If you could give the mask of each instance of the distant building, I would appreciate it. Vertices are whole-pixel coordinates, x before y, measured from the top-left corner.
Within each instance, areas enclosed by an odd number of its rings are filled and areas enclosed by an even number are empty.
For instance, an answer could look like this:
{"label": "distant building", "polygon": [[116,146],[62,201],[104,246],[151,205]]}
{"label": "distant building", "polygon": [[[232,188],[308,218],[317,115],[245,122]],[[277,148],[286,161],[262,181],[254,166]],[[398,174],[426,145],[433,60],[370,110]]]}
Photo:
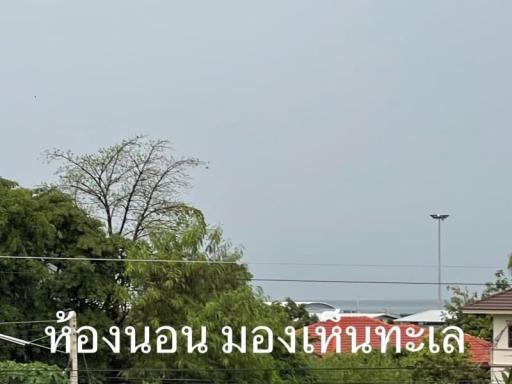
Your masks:
{"label": "distant building", "polygon": [[417,325],[421,327],[436,326],[440,326],[444,324],[446,320],[452,317],[447,311],[443,310],[428,310],[422,312],[399,318],[393,321],[396,323],[406,323],[413,324]]}
{"label": "distant building", "polygon": [[373,299],[341,299],[339,300],[319,300],[329,304],[337,308],[341,308],[344,313],[383,313],[400,314],[400,316],[404,316],[424,311],[432,308],[436,308],[438,304],[437,300],[413,299],[409,300],[399,299],[389,299],[385,300]]}
{"label": "distant building", "polygon": [[401,316],[398,315],[385,312],[381,312],[383,313],[341,313],[339,316],[343,317],[341,318],[348,317],[365,317],[377,320],[380,320],[389,323],[393,322]]}
{"label": "distant building", "polygon": [[299,301],[295,303],[298,305],[303,305],[307,312],[311,315],[318,315],[326,311],[335,311],[338,309],[332,305],[329,304],[324,302],[313,302]]}
{"label": "distant building", "polygon": [[[333,313],[337,313],[337,308],[329,304],[324,302],[308,301],[297,301],[296,304],[304,306],[305,310],[311,315],[319,316],[321,314],[325,312]],[[286,300],[281,302],[266,302],[266,304],[270,305],[274,303],[278,303],[282,306],[287,306]]]}
{"label": "distant building", "polygon": [[508,369],[512,369],[512,289],[488,297],[467,305],[463,308],[463,312],[468,314],[483,315],[491,315],[493,318],[493,335],[492,346],[490,355],[491,379],[493,383],[504,383],[502,373]]}

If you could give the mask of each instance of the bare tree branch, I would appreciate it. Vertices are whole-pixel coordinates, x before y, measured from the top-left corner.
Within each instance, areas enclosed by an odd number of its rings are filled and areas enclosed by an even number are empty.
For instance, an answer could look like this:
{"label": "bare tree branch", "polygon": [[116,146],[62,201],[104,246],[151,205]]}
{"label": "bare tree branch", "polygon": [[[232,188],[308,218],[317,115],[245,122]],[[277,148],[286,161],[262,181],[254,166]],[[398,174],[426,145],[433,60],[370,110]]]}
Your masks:
{"label": "bare tree branch", "polygon": [[166,140],[150,140],[142,136],[136,136],[109,147],[103,148],[93,154],[77,155],[71,152],[57,149],[45,152],[48,162],[55,162],[59,164],[56,173],[59,177],[59,187],[75,196],[76,202],[104,221],[109,235],[118,234],[136,240],[147,235],[149,230],[156,226],[171,226],[184,212],[193,212],[181,199],[181,193],[190,187],[189,171],[202,164],[197,158],[185,158],[177,159],[171,155],[170,143]]}

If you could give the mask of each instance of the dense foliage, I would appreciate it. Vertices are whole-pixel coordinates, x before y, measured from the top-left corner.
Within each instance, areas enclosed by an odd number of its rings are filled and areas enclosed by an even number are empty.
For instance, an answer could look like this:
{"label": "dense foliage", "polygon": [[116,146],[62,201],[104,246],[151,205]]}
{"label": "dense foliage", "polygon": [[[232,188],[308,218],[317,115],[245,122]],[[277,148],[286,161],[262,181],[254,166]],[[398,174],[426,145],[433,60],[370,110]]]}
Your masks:
{"label": "dense foliage", "polygon": [[364,383],[437,383],[442,384],[465,383],[487,383],[489,378],[488,371],[471,363],[468,354],[447,354],[442,352],[437,354],[430,353],[427,349],[419,353],[393,354],[383,354],[379,352],[351,354],[332,354],[324,358],[311,360],[310,367],[315,382]]}
{"label": "dense foliage", "polygon": [[[55,318],[56,311],[68,308],[77,310],[83,319],[92,325],[107,324],[113,322],[119,323],[124,317],[128,297],[126,288],[121,281],[123,274],[124,265],[118,263],[65,260],[80,257],[116,258],[123,240],[112,238],[107,238],[100,223],[74,204],[70,197],[54,189],[43,189],[31,190],[17,187],[14,183],[2,182],[0,188],[0,254],[35,257],[32,259],[0,259],[1,274],[0,279],[0,318],[10,321],[29,321]],[[25,362],[39,359],[62,363],[64,359],[57,355],[51,356],[45,351],[36,347],[21,348],[9,345],[0,351],[0,357]],[[0,331],[26,340],[30,340],[42,335],[44,324],[22,324],[18,325],[2,325]],[[106,361],[101,354],[96,357],[98,361]]]}
{"label": "dense foliage", "polygon": [[11,384],[65,384],[69,381],[63,370],[56,366],[50,366],[45,364],[39,363],[22,364],[11,361],[0,361],[0,371],[1,375],[0,379],[0,383]]}
{"label": "dense foliage", "polygon": [[[112,325],[156,328],[161,325],[207,327],[209,351],[204,354],[187,354],[180,350],[174,355],[122,353],[116,356],[102,347],[97,354],[87,356],[88,375],[81,378],[88,383],[160,383],[164,380],[194,382],[231,383],[310,383],[343,382],[361,383],[422,381],[448,383],[482,378],[482,371],[470,363],[466,355],[455,356],[423,354],[415,355],[333,355],[322,357],[300,353],[289,354],[276,342],[274,352],[268,354],[238,353],[224,354],[221,349],[223,326],[230,325],[238,335],[243,325],[250,329],[263,325],[270,327],[276,336],[284,336],[284,328],[290,325],[299,328],[317,321],[289,298],[286,305],[268,305],[261,291],[251,285],[251,275],[246,265],[241,264],[242,251],[225,240],[220,229],[207,226],[200,211],[182,203],[176,193],[187,186],[187,169],[199,163],[194,159],[179,160],[163,155],[168,146],[166,141],[143,142],[141,137],[102,150],[94,155],[77,156],[67,152],[53,151],[50,156],[65,163],[59,169],[61,189],[50,187],[34,189],[22,188],[15,182],[0,178],[0,255],[32,256],[28,259],[0,258],[0,320],[10,322],[53,319],[57,310],[72,309],[78,313],[79,322],[105,331]],[[27,384],[64,383],[67,355],[51,354],[42,347],[3,344],[0,353],[1,383]],[[0,333],[47,345],[43,331],[46,322],[45,323],[0,324]],[[476,321],[461,314],[460,307],[474,297],[457,290],[448,309],[458,314],[457,323],[487,337],[488,318]],[[499,285],[489,286],[486,295],[509,286],[503,275],[498,275]],[[5,376],[10,370],[18,375]]]}
{"label": "dense foliage", "polygon": [[482,293],[470,292],[467,288],[451,287],[452,296],[445,306],[448,312],[451,316],[447,321],[447,325],[455,325],[461,327],[465,332],[490,341],[492,340],[492,317],[488,315],[465,314],[462,309],[466,305],[494,294],[501,292],[510,288],[512,284],[511,280],[504,271],[500,270],[495,273],[495,281],[487,283]]}

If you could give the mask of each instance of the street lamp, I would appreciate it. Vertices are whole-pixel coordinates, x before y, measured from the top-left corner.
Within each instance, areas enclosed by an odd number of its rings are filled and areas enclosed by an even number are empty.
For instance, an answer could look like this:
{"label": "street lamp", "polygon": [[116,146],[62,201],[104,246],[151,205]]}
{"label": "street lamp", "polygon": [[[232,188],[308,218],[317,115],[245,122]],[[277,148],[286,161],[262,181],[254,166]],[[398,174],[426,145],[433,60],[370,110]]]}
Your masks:
{"label": "street lamp", "polygon": [[430,215],[433,219],[438,221],[438,300],[440,307],[441,310],[442,308],[442,289],[441,285],[442,281],[441,270],[442,270],[441,263],[441,222],[449,217],[449,215],[447,214],[432,214]]}

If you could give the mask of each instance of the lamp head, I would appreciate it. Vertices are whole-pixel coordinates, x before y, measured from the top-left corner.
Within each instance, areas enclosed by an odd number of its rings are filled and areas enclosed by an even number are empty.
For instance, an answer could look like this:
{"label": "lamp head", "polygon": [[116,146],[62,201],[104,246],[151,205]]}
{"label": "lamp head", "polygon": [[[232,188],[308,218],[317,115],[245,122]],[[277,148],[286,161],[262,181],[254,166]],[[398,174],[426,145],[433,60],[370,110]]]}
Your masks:
{"label": "lamp head", "polygon": [[446,219],[451,215],[447,214],[431,214],[430,216],[434,219],[439,220],[444,220]]}

